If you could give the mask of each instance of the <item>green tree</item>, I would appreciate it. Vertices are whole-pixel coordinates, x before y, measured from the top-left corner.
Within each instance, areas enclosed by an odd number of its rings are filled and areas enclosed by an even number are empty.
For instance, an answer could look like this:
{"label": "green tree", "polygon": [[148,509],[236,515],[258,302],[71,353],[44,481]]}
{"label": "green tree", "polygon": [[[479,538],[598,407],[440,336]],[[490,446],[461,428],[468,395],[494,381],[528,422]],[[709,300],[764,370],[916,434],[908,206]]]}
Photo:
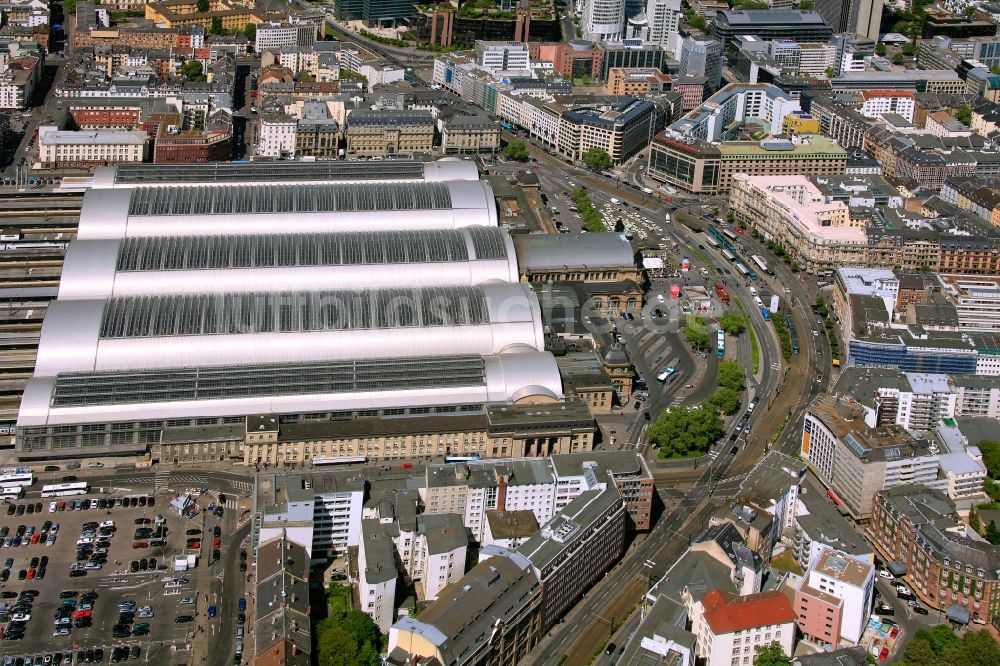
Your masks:
{"label": "green tree", "polygon": [[893,64],[901,65],[905,62],[905,58],[902,52],[897,52],[893,55],[892,60]]}
{"label": "green tree", "polygon": [[832,67],[828,67],[825,71],[825,75],[829,78],[834,78],[836,75],[836,70]]}
{"label": "green tree", "polygon": [[244,27],[243,33],[247,40],[252,43],[255,42],[256,30],[256,24],[250,23]]}
{"label": "green tree", "polygon": [[209,32],[212,34],[221,35],[225,34],[225,31],[222,26],[222,22],[220,17],[213,17],[211,20]]}
{"label": "green tree", "polygon": [[972,111],[969,105],[962,105],[957,107],[955,111],[956,119],[968,126],[972,124]]}
{"label": "green tree", "polygon": [[334,624],[321,624],[322,630],[318,635],[317,644],[318,657],[317,662],[319,666],[356,666],[357,662],[355,658],[359,648],[358,642],[352,634],[344,629]]}
{"label": "green tree", "polygon": [[310,72],[303,70],[295,75],[295,80],[299,82],[314,82],[315,80],[314,76]]}
{"label": "green tree", "polygon": [[991,73],[995,75],[1000,75],[1000,65],[995,65],[990,68]]}
{"label": "green tree", "polygon": [[740,403],[740,396],[738,392],[728,387],[722,387],[712,396],[707,401],[717,408],[725,415],[732,415],[739,409]]}
{"label": "green tree", "polygon": [[756,646],[753,666],[790,666],[791,662],[789,658],[785,655],[782,646],[777,642],[773,642],[764,646]]}
{"label": "green tree", "polygon": [[880,56],[885,56],[887,49],[883,42],[877,42],[875,49],[876,54]]}
{"label": "green tree", "polygon": [[582,158],[585,165],[592,170],[597,171],[606,170],[612,167],[612,160],[607,151],[597,147],[592,147],[583,153]]}
{"label": "green tree", "polygon": [[919,638],[915,637],[904,647],[903,657],[900,663],[906,666],[934,666],[938,663],[938,659],[931,646],[929,641],[924,638]]}
{"label": "green tree", "polygon": [[948,664],[960,664],[964,666],[990,666],[1000,663],[1000,646],[986,630],[967,632],[953,649],[947,651],[942,655]]}
{"label": "green tree", "polygon": [[196,8],[198,12],[209,12],[209,0],[197,0],[196,4]]}
{"label": "green tree", "polygon": [[969,524],[970,528],[976,532],[977,534],[981,533],[981,522],[979,518],[977,509],[974,505],[970,510],[969,519]]}
{"label": "green tree", "polygon": [[728,335],[739,336],[746,328],[744,320],[741,314],[731,312],[723,315],[718,322],[719,327]]}
{"label": "green tree", "polygon": [[730,359],[723,359],[718,363],[717,374],[717,382],[718,386],[730,389],[737,392],[742,391],[745,387],[745,379],[746,375],[745,371],[741,365],[735,361]]}
{"label": "green tree", "polygon": [[948,649],[955,646],[958,640],[951,628],[944,624],[940,624],[928,629],[916,631],[914,638],[927,640],[931,648],[936,655],[941,655]]}
{"label": "green tree", "polygon": [[68,15],[75,14],[76,4],[76,0],[63,0],[62,5],[64,11],[64,15]]}
{"label": "green tree", "polygon": [[991,520],[986,529],[985,537],[992,545],[1000,545],[1000,531],[997,527],[995,521]]}
{"label": "green tree", "polygon": [[800,10],[810,10],[814,8],[814,2],[811,0],[801,0],[799,7]]}
{"label": "green tree", "polygon": [[204,81],[207,79],[203,74],[203,67],[200,61],[191,59],[183,63],[183,64],[178,71],[187,81]]}
{"label": "green tree", "polygon": [[976,8],[972,6],[968,6],[963,9],[963,12],[964,16],[969,17],[973,17],[976,12]]}
{"label": "green tree", "polygon": [[525,142],[518,139],[514,139],[508,143],[502,152],[502,155],[508,159],[521,162],[525,162],[529,160],[529,156]]}
{"label": "green tree", "polygon": [[692,12],[687,18],[687,22],[690,27],[701,32],[707,32],[708,27],[706,20],[701,16]]}
{"label": "green tree", "polygon": [[728,210],[726,218],[727,222],[727,223],[731,225],[734,224],[735,220],[735,216],[733,212]]}
{"label": "green tree", "polygon": [[716,408],[708,404],[693,408],[678,406],[664,412],[650,428],[648,434],[650,443],[661,448],[659,454],[660,458],[701,454],[707,452],[710,446],[722,436],[724,431],[723,423],[719,420]]}
{"label": "green tree", "polygon": [[685,337],[694,351],[706,351],[709,347],[709,336],[704,321],[700,318],[693,315],[687,315],[684,330]]}
{"label": "green tree", "polygon": [[371,644],[377,646],[380,639],[380,633],[378,627],[375,625],[370,616],[363,612],[355,610],[350,610],[339,625],[353,635],[359,644]]}
{"label": "green tree", "polygon": [[1000,442],[989,440],[980,440],[976,444],[983,456],[983,462],[990,477],[996,478],[1000,478]]}

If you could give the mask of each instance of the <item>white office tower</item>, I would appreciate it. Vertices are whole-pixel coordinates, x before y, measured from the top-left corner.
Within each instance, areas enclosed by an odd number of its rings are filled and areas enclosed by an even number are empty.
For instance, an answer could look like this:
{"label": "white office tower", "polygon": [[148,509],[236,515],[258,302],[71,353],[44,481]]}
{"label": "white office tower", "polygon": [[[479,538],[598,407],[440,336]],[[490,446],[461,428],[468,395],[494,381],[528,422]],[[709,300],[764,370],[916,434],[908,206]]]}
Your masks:
{"label": "white office tower", "polygon": [[625,23],[625,0],[584,0],[582,23],[582,30],[586,39],[596,41],[617,42],[622,40]]}
{"label": "white office tower", "polygon": [[713,91],[719,88],[721,81],[723,52],[721,43],[715,39],[697,40],[689,36],[682,43],[680,63],[680,73],[685,76],[702,76],[706,77]]}
{"label": "white office tower", "polygon": [[673,54],[677,59],[680,48],[681,40],[679,32],[679,25],[682,14],[680,0],[648,0],[646,7],[645,14],[648,25],[648,35],[647,42],[660,45]]}

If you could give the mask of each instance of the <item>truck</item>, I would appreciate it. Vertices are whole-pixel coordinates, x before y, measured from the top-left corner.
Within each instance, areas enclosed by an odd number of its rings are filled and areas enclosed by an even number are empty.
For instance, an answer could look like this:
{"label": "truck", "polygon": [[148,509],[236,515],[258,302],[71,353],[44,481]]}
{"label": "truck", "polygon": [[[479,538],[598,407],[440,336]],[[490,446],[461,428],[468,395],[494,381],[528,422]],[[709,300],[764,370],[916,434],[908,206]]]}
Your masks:
{"label": "truck", "polygon": [[721,284],[715,284],[715,290],[721,300],[725,304],[730,304],[730,297],[725,287]]}
{"label": "truck", "polygon": [[672,379],[676,372],[676,365],[671,365],[667,367],[662,369],[661,373],[657,376],[656,380],[657,384],[662,385],[668,381]]}

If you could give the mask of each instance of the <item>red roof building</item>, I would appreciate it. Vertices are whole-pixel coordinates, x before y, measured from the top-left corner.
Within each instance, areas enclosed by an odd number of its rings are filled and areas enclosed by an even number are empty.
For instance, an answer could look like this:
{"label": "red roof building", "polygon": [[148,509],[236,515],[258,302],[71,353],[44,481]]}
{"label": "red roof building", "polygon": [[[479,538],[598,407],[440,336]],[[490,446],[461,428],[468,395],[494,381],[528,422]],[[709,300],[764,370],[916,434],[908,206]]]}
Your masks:
{"label": "red roof building", "polygon": [[698,638],[698,656],[704,658],[708,666],[730,666],[734,664],[752,664],[756,648],[777,642],[787,656],[791,656],[794,646],[796,617],[789,598],[781,592],[772,591],[740,596],[716,589],[705,595],[701,603],[703,611],[692,618],[692,631]]}

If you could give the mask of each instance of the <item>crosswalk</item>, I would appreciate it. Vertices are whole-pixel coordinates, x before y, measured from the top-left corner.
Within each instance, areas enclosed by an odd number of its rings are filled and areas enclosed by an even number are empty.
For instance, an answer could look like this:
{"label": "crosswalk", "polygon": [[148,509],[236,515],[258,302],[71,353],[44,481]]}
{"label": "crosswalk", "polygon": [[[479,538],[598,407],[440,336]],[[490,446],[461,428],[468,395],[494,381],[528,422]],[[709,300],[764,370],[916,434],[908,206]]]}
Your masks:
{"label": "crosswalk", "polygon": [[[152,479],[154,490],[157,494],[170,489],[176,490],[186,487],[197,487],[203,485],[214,485],[216,481],[203,475],[195,474],[180,474],[172,473],[168,470],[157,470],[154,474]],[[241,480],[226,478],[224,484],[238,492],[249,493],[253,488],[253,480]],[[120,487],[132,484],[148,484],[151,480],[148,476],[136,476],[116,477],[114,481],[115,485]],[[209,489],[210,492],[219,493],[217,489]],[[224,490],[220,492],[228,492]]]}

